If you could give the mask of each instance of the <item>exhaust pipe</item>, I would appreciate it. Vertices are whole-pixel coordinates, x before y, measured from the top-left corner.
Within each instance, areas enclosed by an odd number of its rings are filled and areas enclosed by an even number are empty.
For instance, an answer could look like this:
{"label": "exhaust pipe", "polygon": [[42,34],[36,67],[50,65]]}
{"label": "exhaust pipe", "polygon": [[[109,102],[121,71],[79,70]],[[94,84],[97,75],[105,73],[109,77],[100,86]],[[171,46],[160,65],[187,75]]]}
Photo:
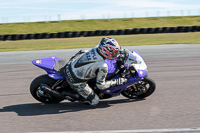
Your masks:
{"label": "exhaust pipe", "polygon": [[43,91],[51,96],[52,96],[53,99],[57,99],[59,101],[64,100],[64,96],[59,92],[51,89],[51,87],[45,84],[41,84],[40,87],[42,91],[43,89]]}

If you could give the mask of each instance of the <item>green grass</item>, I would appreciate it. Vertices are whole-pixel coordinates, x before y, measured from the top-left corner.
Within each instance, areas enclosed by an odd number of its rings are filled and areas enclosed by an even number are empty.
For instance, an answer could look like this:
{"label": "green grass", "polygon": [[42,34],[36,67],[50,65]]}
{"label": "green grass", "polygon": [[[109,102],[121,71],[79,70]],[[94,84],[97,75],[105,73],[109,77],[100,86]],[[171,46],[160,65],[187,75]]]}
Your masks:
{"label": "green grass", "polygon": [[[30,40],[10,41],[0,41],[0,52],[5,51],[19,51],[38,50],[59,49],[80,48],[89,48],[95,46],[95,44],[96,46],[103,36],[100,36],[96,37],[83,37],[75,38],[55,39],[50,39]],[[145,45],[149,45],[170,44],[200,44],[200,32],[193,32],[189,33],[178,33],[158,34],[148,34],[134,35],[110,36],[117,40],[121,46],[128,46]]]}
{"label": "green grass", "polygon": [[47,22],[40,22],[20,23],[14,23],[0,24],[0,34],[18,34],[35,33],[56,32],[75,31],[79,31],[100,30],[121,29],[141,28],[154,27],[165,27],[184,26],[188,26],[199,25],[200,23],[200,16],[187,16],[183,17],[160,17],[140,18],[135,18],[115,19],[111,19],[107,20],[107,19],[86,20],[82,21],[83,20],[75,20],[65,21],[57,22],[59,21]]}
{"label": "green grass", "polygon": [[[192,26],[200,24],[200,16],[187,16],[183,17],[163,17],[141,18],[133,18],[101,20],[86,20],[82,21],[80,20],[76,20],[56,22],[57,21],[51,22],[43,22],[21,23],[16,23],[0,24],[0,34],[16,34],[37,33],[54,32],[77,31],[104,30],[117,29],[145,28],[150,27],[164,27],[187,26]],[[74,38],[52,39],[30,40],[8,41],[0,41],[0,52],[5,51],[18,51],[39,50],[58,49],[81,48],[92,47],[98,44],[103,36],[96,37],[84,37]],[[200,44],[200,32],[193,32],[195,33],[189,32],[191,33],[182,33],[160,34],[148,34],[132,35],[110,36],[117,40],[121,46],[149,45],[168,44]]]}

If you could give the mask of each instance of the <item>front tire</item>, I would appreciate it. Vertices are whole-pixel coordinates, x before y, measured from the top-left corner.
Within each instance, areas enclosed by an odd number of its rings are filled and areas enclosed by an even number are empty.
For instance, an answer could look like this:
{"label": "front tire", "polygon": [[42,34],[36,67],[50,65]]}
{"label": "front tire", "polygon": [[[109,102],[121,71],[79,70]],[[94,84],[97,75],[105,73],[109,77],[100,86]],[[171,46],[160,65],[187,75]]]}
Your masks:
{"label": "front tire", "polygon": [[35,78],[32,82],[30,86],[30,92],[33,97],[37,100],[43,103],[51,104],[52,103],[58,103],[62,101],[62,100],[53,99],[50,95],[46,94],[40,89],[40,85],[43,84],[45,84],[51,87],[56,83],[56,80],[55,80],[51,78],[46,74],[44,75],[42,75]]}
{"label": "front tire", "polygon": [[124,97],[126,97],[130,99],[138,99],[136,98],[142,99],[149,96],[154,92],[156,88],[156,84],[154,80],[148,77],[145,77],[144,79],[140,81],[136,84],[128,88],[121,93]]}

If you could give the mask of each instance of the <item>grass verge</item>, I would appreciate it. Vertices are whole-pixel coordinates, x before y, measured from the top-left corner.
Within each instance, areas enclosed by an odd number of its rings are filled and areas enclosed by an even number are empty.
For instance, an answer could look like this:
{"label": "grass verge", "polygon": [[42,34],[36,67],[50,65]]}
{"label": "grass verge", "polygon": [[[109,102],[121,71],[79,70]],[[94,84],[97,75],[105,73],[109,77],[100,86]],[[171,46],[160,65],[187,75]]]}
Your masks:
{"label": "grass verge", "polygon": [[[82,48],[86,48],[96,46],[99,42],[103,36],[99,36],[97,37],[86,37],[72,38],[52,39],[29,40],[11,41],[0,41],[0,52],[7,51],[22,51],[39,50],[60,49]],[[192,32],[188,33],[178,33],[158,34],[149,34],[131,35],[111,36],[109,37],[112,37],[116,39],[121,46],[128,46],[145,45],[149,45],[170,44],[200,44],[200,32]]]}
{"label": "grass verge", "polygon": [[142,28],[165,27],[187,26],[189,26],[199,25],[200,20],[200,16],[185,16],[181,17],[159,17],[139,18],[134,18],[114,19],[103,19],[83,20],[71,20],[58,22],[58,21],[43,22],[39,22],[19,23],[14,23],[0,24],[0,34],[17,34],[36,33],[55,32],[76,31],[80,31],[101,30],[122,29]]}

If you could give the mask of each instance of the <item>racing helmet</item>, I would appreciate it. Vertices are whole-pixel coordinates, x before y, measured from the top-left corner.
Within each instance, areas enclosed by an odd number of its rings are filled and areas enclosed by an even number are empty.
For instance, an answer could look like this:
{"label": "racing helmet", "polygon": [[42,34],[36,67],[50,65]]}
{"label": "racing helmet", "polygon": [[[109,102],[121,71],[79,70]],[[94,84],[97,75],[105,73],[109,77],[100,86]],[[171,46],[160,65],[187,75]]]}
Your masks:
{"label": "racing helmet", "polygon": [[98,48],[97,48],[99,53],[105,58],[113,60],[117,58],[120,48],[119,44],[118,43],[115,39],[108,37],[103,38],[99,43],[98,46]]}

